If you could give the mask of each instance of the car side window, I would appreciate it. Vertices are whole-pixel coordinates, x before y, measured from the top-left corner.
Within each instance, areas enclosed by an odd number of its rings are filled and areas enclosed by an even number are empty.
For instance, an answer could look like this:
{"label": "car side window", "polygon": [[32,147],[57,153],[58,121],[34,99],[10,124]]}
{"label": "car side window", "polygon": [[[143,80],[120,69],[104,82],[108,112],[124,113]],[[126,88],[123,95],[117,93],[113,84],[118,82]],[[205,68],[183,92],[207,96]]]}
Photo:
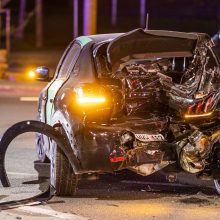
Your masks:
{"label": "car side window", "polygon": [[67,78],[72,70],[73,70],[75,64],[79,56],[81,49],[81,47],[76,41],[69,50],[65,58],[64,59],[59,71],[57,78]]}

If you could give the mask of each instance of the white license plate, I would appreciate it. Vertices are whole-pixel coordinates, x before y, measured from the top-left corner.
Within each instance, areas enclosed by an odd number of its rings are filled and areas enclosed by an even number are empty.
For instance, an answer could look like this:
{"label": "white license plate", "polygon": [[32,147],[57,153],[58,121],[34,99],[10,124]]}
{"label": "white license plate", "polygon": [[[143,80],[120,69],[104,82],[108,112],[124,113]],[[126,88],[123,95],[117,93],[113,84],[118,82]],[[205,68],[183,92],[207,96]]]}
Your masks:
{"label": "white license plate", "polygon": [[163,135],[161,134],[150,135],[148,134],[135,134],[136,139],[140,140],[138,141],[147,142],[154,142],[161,141],[165,141],[165,139]]}

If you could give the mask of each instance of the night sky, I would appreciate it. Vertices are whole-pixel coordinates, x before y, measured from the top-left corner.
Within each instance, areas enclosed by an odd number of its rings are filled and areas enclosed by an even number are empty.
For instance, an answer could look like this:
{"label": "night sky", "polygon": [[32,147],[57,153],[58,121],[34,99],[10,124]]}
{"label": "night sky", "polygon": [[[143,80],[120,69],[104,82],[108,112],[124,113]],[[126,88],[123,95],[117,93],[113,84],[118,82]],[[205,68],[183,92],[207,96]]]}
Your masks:
{"label": "night sky", "polygon": [[[220,26],[220,1],[218,0],[171,0],[147,0],[147,10],[150,14],[150,23],[149,27],[152,29],[165,29],[182,31],[205,32],[211,35],[217,32],[217,31]],[[72,0],[44,0],[44,48],[52,48],[55,46],[59,48],[64,48],[72,38]],[[118,22],[116,27],[111,26],[111,0],[98,0],[98,33],[123,32],[131,30],[140,27],[139,22],[139,0],[118,0]],[[34,31],[34,17],[31,18],[25,31],[25,37],[23,41],[14,40],[14,46],[19,49],[19,47],[30,48],[34,45],[35,38]],[[12,22],[16,27],[18,11],[18,0],[14,0],[7,6],[11,9],[13,18]],[[82,0],[80,0],[80,29],[79,33],[82,34],[82,18],[83,20]],[[27,12],[30,12],[34,7],[34,0],[28,0]]]}

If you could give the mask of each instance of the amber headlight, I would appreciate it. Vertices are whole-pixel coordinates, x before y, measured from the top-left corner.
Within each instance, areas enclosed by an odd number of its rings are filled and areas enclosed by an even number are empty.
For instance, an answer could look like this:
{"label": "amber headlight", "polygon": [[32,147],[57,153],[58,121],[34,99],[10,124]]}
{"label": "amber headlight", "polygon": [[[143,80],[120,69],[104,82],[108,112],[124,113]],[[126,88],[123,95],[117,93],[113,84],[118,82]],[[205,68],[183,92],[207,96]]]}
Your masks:
{"label": "amber headlight", "polygon": [[[106,98],[100,89],[100,88],[86,88],[84,87],[83,89],[82,87],[80,88],[75,89],[76,93],[76,101],[80,104],[92,104],[105,103],[107,101]],[[97,89],[99,90],[96,90]]]}
{"label": "amber headlight", "polygon": [[100,118],[105,118],[105,119],[109,117],[111,113],[112,105],[111,96],[107,89],[102,86],[98,85],[88,84],[86,84],[81,86],[74,89],[75,96],[75,107],[78,112],[78,113],[82,113],[93,120],[102,119]]}

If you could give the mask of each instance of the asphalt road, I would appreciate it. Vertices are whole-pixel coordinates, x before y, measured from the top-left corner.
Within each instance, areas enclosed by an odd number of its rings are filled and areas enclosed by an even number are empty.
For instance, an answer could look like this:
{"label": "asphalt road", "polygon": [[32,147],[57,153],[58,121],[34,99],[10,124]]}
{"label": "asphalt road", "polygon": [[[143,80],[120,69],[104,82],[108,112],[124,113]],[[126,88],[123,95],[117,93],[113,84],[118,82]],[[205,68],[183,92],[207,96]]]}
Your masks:
{"label": "asphalt road", "polygon": [[[22,219],[26,220],[33,219],[95,219],[99,220],[108,219],[112,220],[123,219],[165,220],[178,219],[185,219],[189,220],[193,219],[206,220],[219,219],[220,213],[220,202],[219,198],[212,189],[212,182],[196,182],[192,175],[184,176],[179,176],[179,180],[174,183],[167,183],[165,176],[141,177],[128,172],[124,172],[116,175],[102,175],[98,177],[92,176],[88,179],[82,179],[79,184],[79,188],[74,198],[69,198],[55,197],[46,204],[31,204],[8,210],[0,210],[0,219]],[[34,134],[19,136],[11,145],[8,152],[6,160],[6,165],[12,185],[12,187],[6,189],[0,186],[0,202],[28,197],[39,193],[38,174],[34,169],[33,163],[36,159]],[[18,121],[30,119],[35,119],[37,108],[37,101],[24,101],[26,97],[37,97],[38,92],[42,86],[41,84],[33,84],[36,88],[27,92],[23,88],[28,88],[28,84],[24,85],[12,83],[0,82],[0,137],[7,128]],[[14,90],[20,86],[20,90]],[[194,187],[199,183],[200,187]]]}

